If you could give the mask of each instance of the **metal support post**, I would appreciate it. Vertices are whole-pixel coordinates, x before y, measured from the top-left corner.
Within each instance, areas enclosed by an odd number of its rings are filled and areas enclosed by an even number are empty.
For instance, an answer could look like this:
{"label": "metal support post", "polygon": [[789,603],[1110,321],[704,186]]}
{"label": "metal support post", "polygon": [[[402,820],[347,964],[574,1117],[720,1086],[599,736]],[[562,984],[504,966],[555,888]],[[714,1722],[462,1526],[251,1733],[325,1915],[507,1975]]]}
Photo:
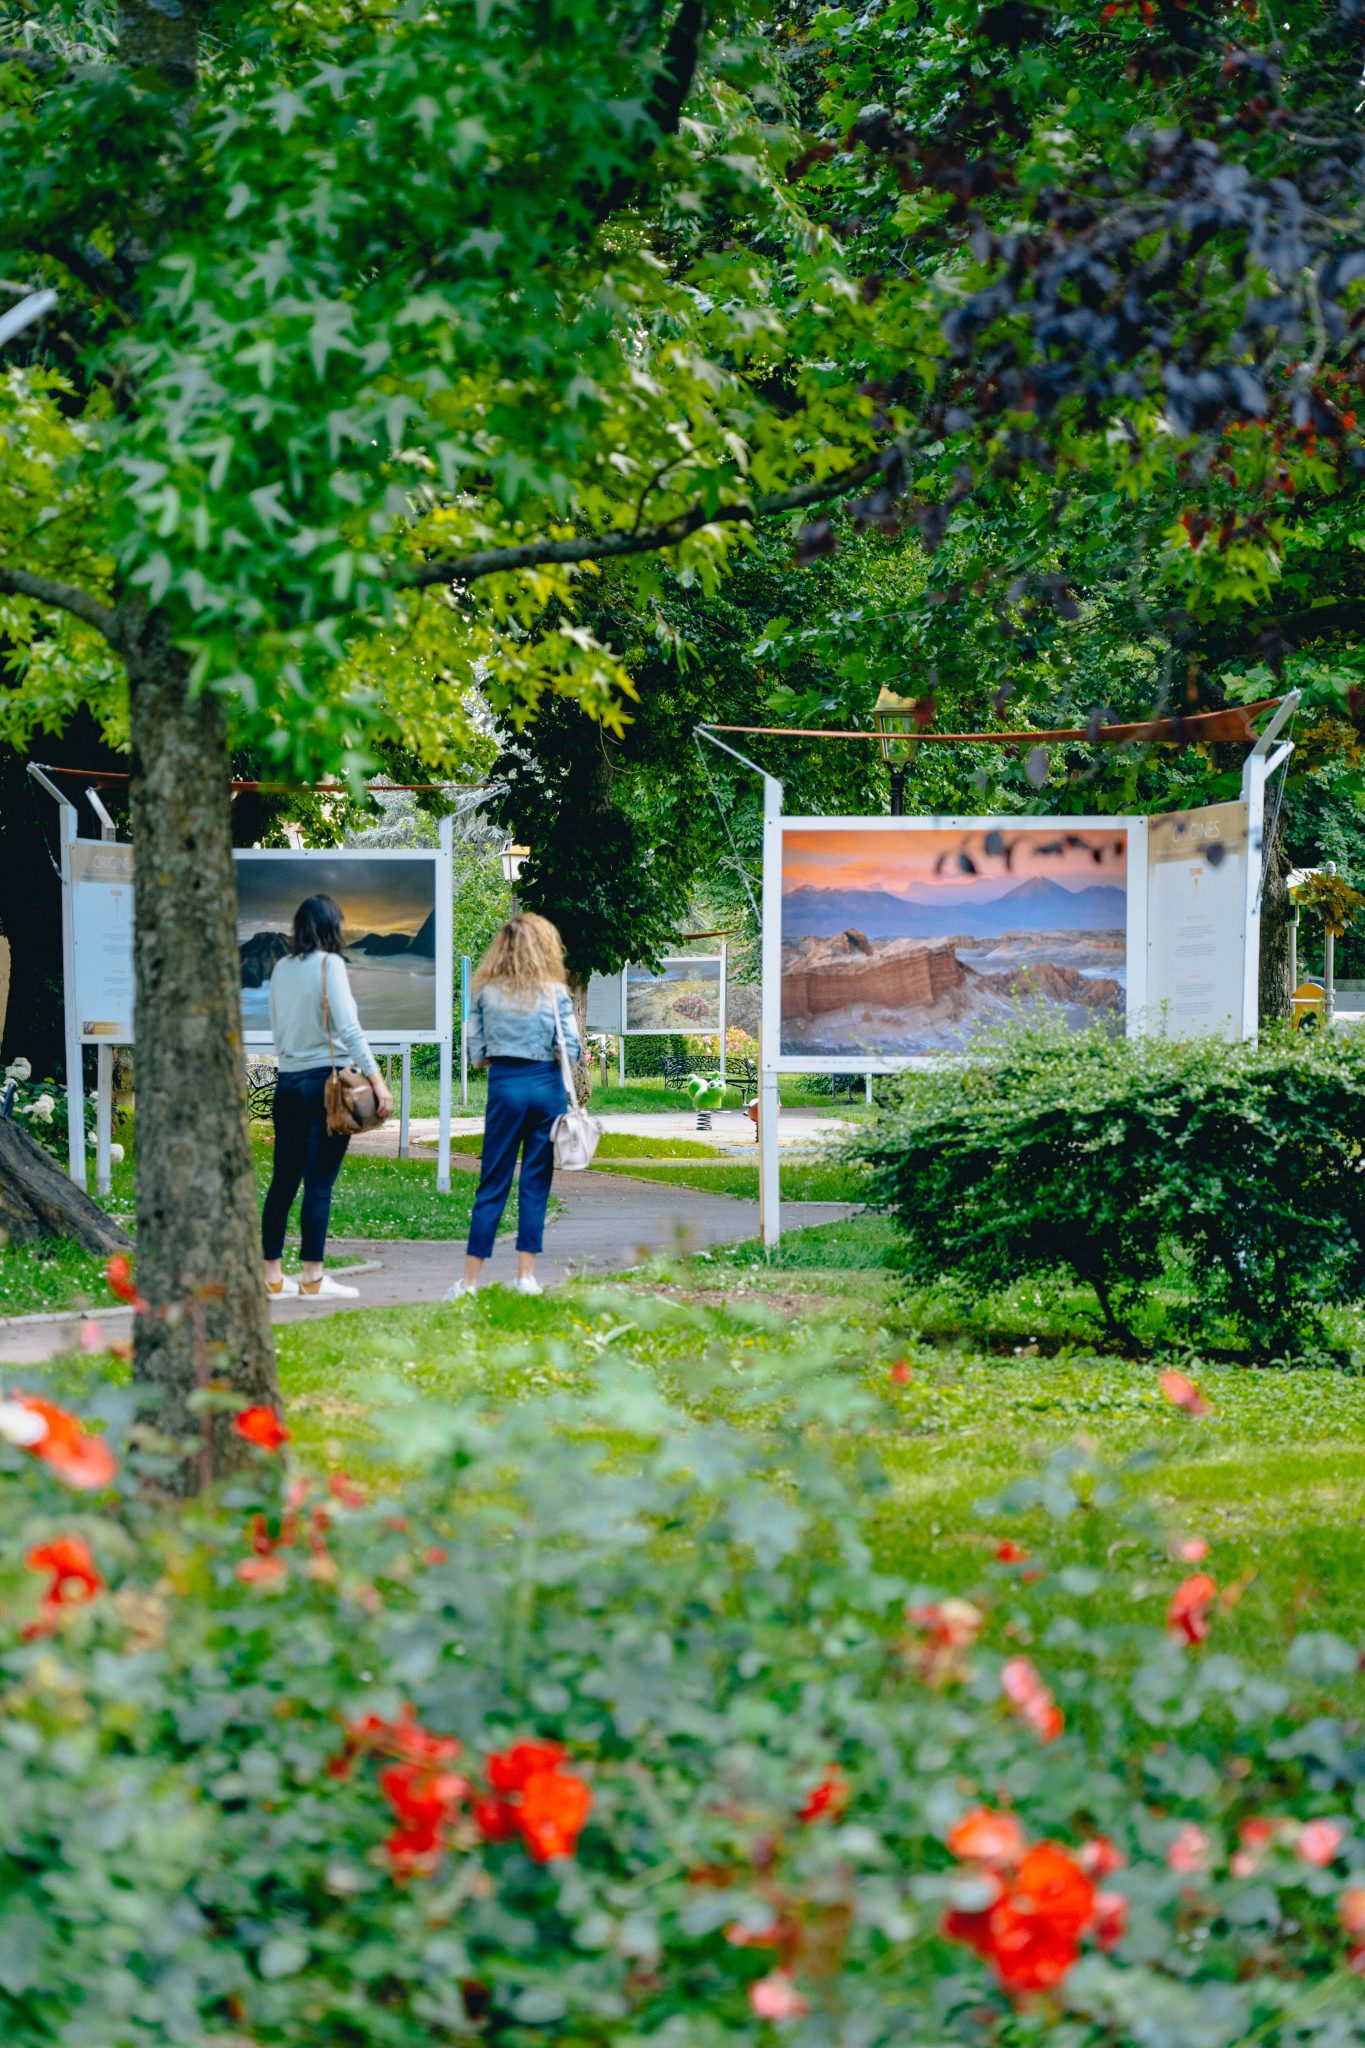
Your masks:
{"label": "metal support post", "polygon": [[907,766],[892,764],[889,769],[890,785],[890,816],[899,817],[904,816],[904,795]]}
{"label": "metal support post", "polygon": [[400,1106],[398,1148],[398,1157],[408,1159],[410,1152],[411,1055],[411,1044],[404,1044],[401,1050],[400,1069]]}
{"label": "metal support post", "polygon": [[[97,1194],[103,1196],[111,1192],[112,1178],[111,1142],[112,1137],[113,1049],[110,1045],[101,1042],[96,1049],[96,1119],[95,1184]],[[116,825],[95,788],[87,787],[86,797],[99,822],[101,839],[105,843],[116,841]]]}
{"label": "metal support post", "polygon": [[78,813],[68,797],[35,763],[28,764],[28,774],[55,799],[59,807],[66,1084],[68,1115],[68,1164],[71,1180],[85,1192],[87,1188],[87,1168],[84,1129],[83,1088],[83,1055],[76,1006],[74,945],[72,906],[72,847],[77,835]]}
{"label": "metal support post", "polygon": [[719,1080],[723,1091],[726,1084],[727,1072],[727,1001],[726,990],[728,943],[722,940],[720,957],[719,980]]}
{"label": "metal support post", "polygon": [[781,925],[780,921],[782,784],[764,774],[762,964],[759,1111],[758,1119],[760,1214],[760,1238],[770,1252],[781,1240],[781,1205],[779,1131],[780,1098],[777,1065],[780,1048]]}

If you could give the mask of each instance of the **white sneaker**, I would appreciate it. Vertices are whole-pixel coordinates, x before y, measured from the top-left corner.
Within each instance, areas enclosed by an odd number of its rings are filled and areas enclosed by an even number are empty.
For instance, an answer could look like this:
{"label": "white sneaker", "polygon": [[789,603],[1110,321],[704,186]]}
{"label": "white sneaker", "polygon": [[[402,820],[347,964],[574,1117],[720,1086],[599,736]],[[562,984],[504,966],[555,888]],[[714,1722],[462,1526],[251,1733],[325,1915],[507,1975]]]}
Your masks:
{"label": "white sneaker", "polygon": [[514,1282],[515,1291],[525,1295],[541,1295],[544,1291],[541,1285],[534,1275],[517,1276]]}
{"label": "white sneaker", "polygon": [[324,1273],[316,1284],[299,1281],[297,1290],[301,1297],[307,1299],[330,1298],[359,1298],[359,1289],[336,1280],[331,1275]]}
{"label": "white sneaker", "polygon": [[465,1282],[462,1278],[453,1283],[445,1292],[441,1298],[443,1304],[450,1304],[473,1296],[477,1290],[475,1286]]}
{"label": "white sneaker", "polygon": [[297,1279],[287,1275],[282,1277],[281,1282],[274,1286],[267,1282],[266,1287],[267,1294],[270,1299],[277,1299],[293,1297],[298,1295],[299,1287]]}

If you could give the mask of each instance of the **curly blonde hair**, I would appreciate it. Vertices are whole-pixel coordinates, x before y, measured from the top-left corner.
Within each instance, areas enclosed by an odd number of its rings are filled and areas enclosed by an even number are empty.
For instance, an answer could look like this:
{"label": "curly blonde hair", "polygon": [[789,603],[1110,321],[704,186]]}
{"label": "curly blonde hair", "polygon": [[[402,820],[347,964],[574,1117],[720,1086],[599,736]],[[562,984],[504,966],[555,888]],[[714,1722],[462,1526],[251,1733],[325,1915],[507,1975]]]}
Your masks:
{"label": "curly blonde hair", "polygon": [[531,1008],[548,987],[563,983],[567,977],[561,937],[553,923],[531,912],[514,914],[499,930],[480,962],[473,978],[474,991],[494,983],[520,1007]]}

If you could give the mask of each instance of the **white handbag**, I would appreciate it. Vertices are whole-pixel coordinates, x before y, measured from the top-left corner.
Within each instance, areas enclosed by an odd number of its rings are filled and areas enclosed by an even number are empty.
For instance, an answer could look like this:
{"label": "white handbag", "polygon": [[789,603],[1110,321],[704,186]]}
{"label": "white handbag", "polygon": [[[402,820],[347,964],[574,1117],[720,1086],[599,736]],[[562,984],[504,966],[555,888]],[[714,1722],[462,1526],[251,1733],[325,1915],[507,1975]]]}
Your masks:
{"label": "white handbag", "polygon": [[553,994],[556,1039],[562,1076],[570,1107],[553,1121],[551,1135],[556,1169],[563,1171],[585,1170],[589,1167],[603,1132],[603,1122],[578,1104],[572,1070],[563,1033],[556,988]]}

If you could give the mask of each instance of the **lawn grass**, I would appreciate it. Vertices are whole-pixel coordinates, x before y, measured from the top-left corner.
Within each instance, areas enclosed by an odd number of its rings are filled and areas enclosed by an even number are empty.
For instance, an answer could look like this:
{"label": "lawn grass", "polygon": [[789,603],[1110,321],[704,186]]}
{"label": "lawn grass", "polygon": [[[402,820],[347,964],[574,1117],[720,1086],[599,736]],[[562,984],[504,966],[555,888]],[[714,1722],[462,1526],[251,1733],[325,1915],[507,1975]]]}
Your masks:
{"label": "lawn grass", "polygon": [[[759,1176],[758,1165],[745,1162],[685,1163],[678,1165],[616,1164],[608,1154],[607,1164],[595,1163],[593,1171],[621,1174],[670,1185],[680,1185],[751,1201],[758,1200]],[[856,1202],[864,1198],[865,1179],[847,1167],[835,1164],[794,1162],[782,1165],[781,1188],[783,1201]]]}
{"label": "lawn grass", "polygon": [[[881,1562],[920,1588],[978,1594],[1008,1578],[993,1549],[1008,1534],[1048,1570],[1066,1571],[1055,1609],[1066,1627],[1131,1609],[1135,1618],[1154,1619],[1182,1571],[1173,1544],[1200,1535],[1211,1545],[1206,1568],[1241,1597],[1218,1621],[1219,1645],[1273,1663],[1291,1625],[1365,1634],[1365,1575],[1359,1571],[1359,1524],[1365,1512],[1365,1391],[1348,1373],[1191,1363],[1214,1412],[1193,1420],[1164,1399],[1156,1365],[1105,1353],[1073,1303],[1050,1302],[1052,1356],[1020,1338],[1021,1327],[1040,1320],[1040,1302],[1012,1292],[974,1306],[974,1334],[952,1329],[941,1303],[936,1322],[887,1265],[892,1234],[880,1218],[860,1218],[783,1238],[782,1259],[768,1263],[756,1245],[726,1247],[682,1262],[659,1260],[614,1283],[579,1284],[532,1301],[497,1287],[458,1307],[355,1313],[280,1329],[281,1371],[304,1454],[344,1462],[372,1443],[395,1382],[446,1399],[477,1389],[491,1404],[528,1401],[576,1376],[605,1346],[704,1412],[745,1412],[757,1435],[814,1371],[833,1389],[855,1384],[874,1397],[874,1422],[829,1433],[837,1455],[874,1452],[889,1483],[870,1525]],[[1091,1505],[1066,1514],[1073,1488],[1051,1461],[1060,1453],[1087,1468],[1139,1463],[1118,1477],[1112,1505],[1084,1478]],[[1019,1484],[1042,1480],[1048,1497],[1030,1499]],[[1019,1494],[1017,1512],[999,1503],[1008,1488]]]}
{"label": "lawn grass", "polygon": [[[661,1076],[629,1077],[624,1087],[618,1086],[614,1063],[609,1069],[609,1082],[604,1086],[596,1077],[590,1103],[595,1112],[644,1113],[670,1111],[688,1112],[693,1107],[684,1091],[667,1087]],[[783,1076],[780,1080],[780,1101],[787,1107],[816,1108],[829,1115],[856,1122],[871,1114],[863,1101],[833,1103],[830,1097],[811,1087],[808,1076]],[[439,1108],[439,1082],[435,1076],[413,1075],[411,1113],[415,1116],[436,1116]],[[487,1078],[483,1071],[471,1071],[469,1078],[469,1102],[466,1109],[460,1105],[457,1060],[453,1088],[454,1114],[482,1115],[486,1104]],[[744,1091],[733,1082],[727,1088],[726,1107],[732,1111],[740,1107]],[[398,1067],[395,1061],[392,1085],[397,1099]],[[600,1075],[600,1068],[594,1067],[595,1077]]]}
{"label": "lawn grass", "polygon": [[[607,1132],[599,1140],[597,1155],[599,1159],[631,1159],[724,1160],[728,1155],[714,1145],[691,1140],[660,1135]],[[452,1136],[452,1151],[465,1156],[481,1154],[483,1141],[481,1133],[457,1133]]]}
{"label": "lawn grass", "polygon": [[[455,1173],[449,1194],[438,1193],[433,1157],[400,1161],[352,1152],[345,1161],[333,1195],[330,1229],[333,1238],[410,1239],[462,1239],[467,1233],[477,1181],[472,1174]],[[51,1240],[25,1247],[0,1245],[0,1316],[109,1307],[110,1295],[103,1278],[106,1259],[65,1241]],[[113,1169],[111,1194],[105,1204],[130,1230],[133,1226],[134,1166],[131,1142],[124,1162]],[[252,1141],[258,1193],[262,1193],[270,1175],[272,1142],[257,1125]],[[295,1271],[298,1261],[297,1208],[286,1250],[286,1269]],[[516,1229],[516,1190],[514,1184],[500,1230]]]}

